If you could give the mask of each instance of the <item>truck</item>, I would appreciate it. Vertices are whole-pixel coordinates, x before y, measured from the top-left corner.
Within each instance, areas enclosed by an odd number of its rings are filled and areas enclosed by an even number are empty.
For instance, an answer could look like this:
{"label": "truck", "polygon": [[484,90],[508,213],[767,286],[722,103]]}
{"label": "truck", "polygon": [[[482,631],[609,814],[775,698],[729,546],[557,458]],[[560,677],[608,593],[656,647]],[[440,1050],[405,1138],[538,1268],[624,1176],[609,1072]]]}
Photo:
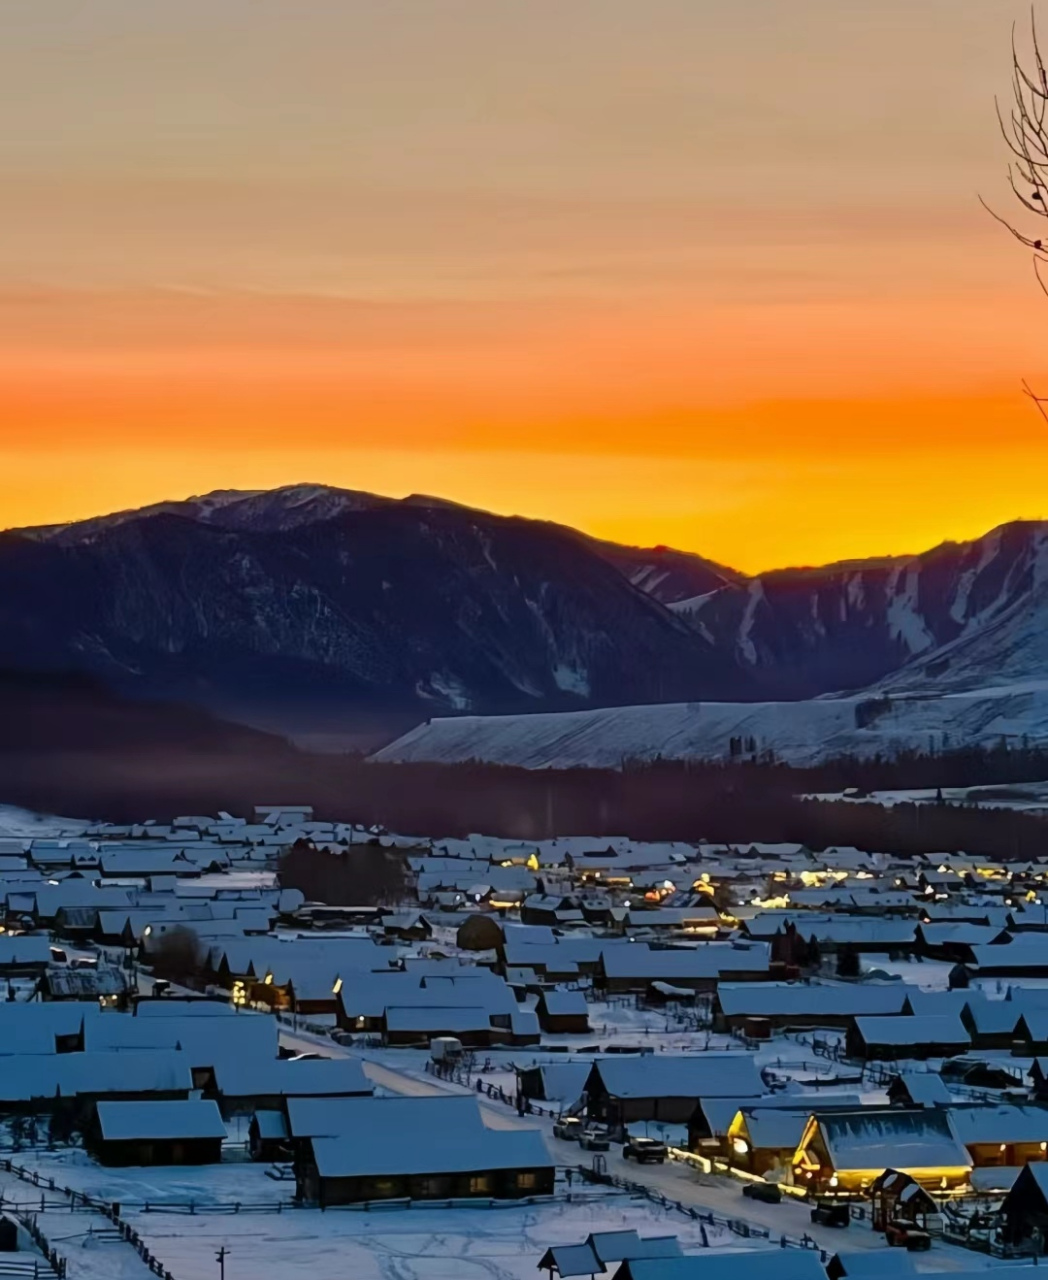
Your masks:
{"label": "truck", "polygon": [[450,1036],[440,1036],[432,1039],[430,1046],[430,1055],[433,1062],[450,1065],[460,1060],[463,1054],[463,1047],[461,1042],[458,1038]]}

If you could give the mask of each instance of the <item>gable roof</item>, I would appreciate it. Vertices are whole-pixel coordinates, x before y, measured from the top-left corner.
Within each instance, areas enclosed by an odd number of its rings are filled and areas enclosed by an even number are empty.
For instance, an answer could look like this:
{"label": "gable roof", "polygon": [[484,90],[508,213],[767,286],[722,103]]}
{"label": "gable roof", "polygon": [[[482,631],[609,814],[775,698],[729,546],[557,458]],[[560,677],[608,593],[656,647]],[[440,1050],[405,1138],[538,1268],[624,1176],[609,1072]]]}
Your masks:
{"label": "gable roof", "polygon": [[96,1107],[101,1137],[106,1141],[130,1141],[144,1139],[224,1139],[227,1132],[217,1105],[213,1100],[196,1100],[99,1102]]}
{"label": "gable roof", "polygon": [[826,1274],[817,1252],[810,1250],[776,1250],[764,1252],[748,1252],[744,1253],[704,1250],[701,1254],[672,1258],[625,1260],[616,1275],[616,1280],[736,1280],[743,1273],[746,1280],[825,1280]]}
{"label": "gable roof", "polygon": [[728,1097],[735,1098],[758,1097],[765,1092],[753,1056],[743,1053],[709,1053],[695,1056],[625,1056],[604,1059],[594,1064],[591,1073],[597,1075],[609,1095],[622,1098],[679,1097]]}
{"label": "gable roof", "polygon": [[946,1111],[934,1108],[908,1111],[867,1108],[845,1113],[814,1113],[834,1168],[874,1171],[893,1169],[904,1171],[932,1168],[966,1168],[971,1166],[970,1157],[953,1132]]}
{"label": "gable roof", "polygon": [[855,1027],[866,1045],[914,1046],[921,1045],[967,1045],[971,1042],[969,1033],[956,1013],[928,1015],[920,1017],[910,1016],[859,1017],[855,1018]]}

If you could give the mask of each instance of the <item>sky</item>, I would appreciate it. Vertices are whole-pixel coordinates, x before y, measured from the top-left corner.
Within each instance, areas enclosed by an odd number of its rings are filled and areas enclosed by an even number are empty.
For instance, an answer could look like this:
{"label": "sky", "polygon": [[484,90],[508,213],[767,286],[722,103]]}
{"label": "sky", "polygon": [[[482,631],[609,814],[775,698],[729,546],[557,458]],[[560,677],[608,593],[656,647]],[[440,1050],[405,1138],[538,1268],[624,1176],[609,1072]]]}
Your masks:
{"label": "sky", "polygon": [[1023,379],[1048,391],[1048,308],[1025,252],[979,207],[979,195],[1007,210],[1006,157],[994,116],[994,94],[1009,94],[1011,25],[1029,10],[1004,0],[508,0],[90,0],[0,0],[0,210],[0,527],[60,521],[221,488],[319,482],[398,495],[425,491],[502,512],[556,519],[626,543],[679,545],[745,570],[911,551],[977,535],[1010,518],[1047,516],[1048,426],[1021,392]]}

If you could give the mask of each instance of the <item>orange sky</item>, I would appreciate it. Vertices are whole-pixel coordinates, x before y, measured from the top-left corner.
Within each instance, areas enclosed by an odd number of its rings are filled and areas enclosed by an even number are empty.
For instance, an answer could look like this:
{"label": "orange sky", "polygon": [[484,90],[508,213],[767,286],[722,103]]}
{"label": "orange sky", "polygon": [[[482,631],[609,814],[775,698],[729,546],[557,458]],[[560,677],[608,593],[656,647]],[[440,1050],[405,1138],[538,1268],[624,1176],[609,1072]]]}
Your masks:
{"label": "orange sky", "polygon": [[1047,515],[1048,429],[1020,392],[1023,377],[1048,389],[1047,308],[1022,253],[978,207],[978,192],[1004,203],[1003,151],[995,136],[993,93],[1008,89],[1009,5],[999,0],[884,0],[869,14],[835,0],[573,0],[573,4],[312,0],[308,23],[291,0],[185,0],[176,7],[117,0],[33,6],[1,0],[0,72],[13,107],[0,118],[0,525],[55,521],[212,489],[313,481],[399,494],[424,490],[501,511],[555,518],[622,541],[682,545],[744,569],[917,549],[1016,517]]}

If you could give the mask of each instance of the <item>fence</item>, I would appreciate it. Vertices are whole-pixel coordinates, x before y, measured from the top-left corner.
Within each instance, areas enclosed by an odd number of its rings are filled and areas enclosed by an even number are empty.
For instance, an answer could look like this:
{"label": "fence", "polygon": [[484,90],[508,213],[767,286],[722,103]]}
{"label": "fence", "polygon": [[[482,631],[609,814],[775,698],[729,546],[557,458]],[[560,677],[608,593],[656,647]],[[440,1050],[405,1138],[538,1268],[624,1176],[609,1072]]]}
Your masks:
{"label": "fence", "polygon": [[[41,1196],[40,1212],[59,1207],[75,1210],[81,1208],[99,1213],[118,1231],[122,1240],[134,1248],[143,1262],[153,1274],[165,1280],[176,1280],[172,1274],[151,1251],[134,1228],[120,1216],[120,1205],[96,1199],[72,1188],[59,1186],[53,1178],[45,1178],[35,1171],[17,1165],[9,1159],[1,1159],[0,1170],[10,1173],[27,1184],[46,1190],[57,1191],[66,1197],[66,1201],[48,1206],[45,1195]],[[47,1241],[40,1230],[33,1215],[24,1222],[36,1241],[38,1231],[40,1240]],[[61,1278],[65,1275],[65,1262],[55,1252],[54,1256],[61,1264],[61,1269],[52,1262],[53,1267]],[[50,1247],[39,1244],[46,1255]]]}
{"label": "fence", "polygon": [[580,1165],[577,1172],[584,1181],[614,1186],[628,1191],[666,1209],[672,1209],[701,1224],[729,1230],[734,1234],[744,1238],[761,1239],[777,1243],[782,1249],[793,1248],[818,1252],[822,1264],[828,1262],[831,1255],[809,1236],[795,1237],[787,1233],[773,1233],[770,1228],[761,1227],[743,1220],[723,1217],[676,1200],[649,1186]]}
{"label": "fence", "polygon": [[519,1103],[516,1097],[510,1097],[503,1088],[484,1081],[478,1076],[474,1077],[471,1072],[452,1064],[438,1063],[428,1059],[425,1064],[425,1071],[436,1078],[450,1081],[475,1090],[480,1095],[515,1108],[522,1114],[528,1114],[556,1119],[562,1114],[560,1110],[542,1106],[527,1099],[522,1099]]}

